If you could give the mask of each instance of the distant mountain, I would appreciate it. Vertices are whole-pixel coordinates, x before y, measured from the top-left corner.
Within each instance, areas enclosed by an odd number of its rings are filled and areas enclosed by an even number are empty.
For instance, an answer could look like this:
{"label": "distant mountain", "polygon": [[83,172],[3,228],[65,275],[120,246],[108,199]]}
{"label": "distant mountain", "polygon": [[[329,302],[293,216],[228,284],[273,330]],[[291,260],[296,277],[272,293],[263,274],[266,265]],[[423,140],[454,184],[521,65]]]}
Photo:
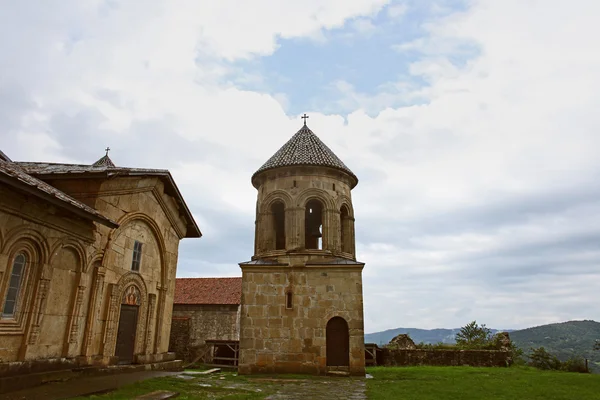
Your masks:
{"label": "distant mountain", "polygon": [[596,370],[600,369],[600,351],[594,351],[593,347],[596,339],[600,339],[600,323],[590,320],[572,321],[539,326],[511,332],[510,336],[515,344],[526,352],[527,354],[531,348],[544,347],[547,351],[555,355],[562,361],[574,356],[580,356],[588,359],[594,365]]}
{"label": "distant mountain", "polygon": [[[397,328],[365,335],[365,343],[374,343],[380,345],[388,344],[390,340],[399,334],[408,334],[411,338],[417,344],[421,342],[428,344],[445,343],[451,344],[455,343],[455,335],[459,332],[460,328],[450,329],[435,329],[429,330],[413,328]],[[501,330],[492,329],[493,335]]]}

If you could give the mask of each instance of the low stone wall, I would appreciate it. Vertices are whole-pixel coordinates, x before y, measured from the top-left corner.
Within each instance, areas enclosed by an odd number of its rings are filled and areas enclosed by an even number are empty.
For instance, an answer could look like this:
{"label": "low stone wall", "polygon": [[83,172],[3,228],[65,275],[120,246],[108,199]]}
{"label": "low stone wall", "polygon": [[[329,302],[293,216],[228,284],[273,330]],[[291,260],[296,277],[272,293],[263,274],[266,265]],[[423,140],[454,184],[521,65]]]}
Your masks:
{"label": "low stone wall", "polygon": [[435,349],[395,349],[383,348],[383,365],[388,366],[417,366],[421,365],[438,366],[463,366],[486,367],[507,367],[512,363],[511,352],[495,350],[469,350]]}

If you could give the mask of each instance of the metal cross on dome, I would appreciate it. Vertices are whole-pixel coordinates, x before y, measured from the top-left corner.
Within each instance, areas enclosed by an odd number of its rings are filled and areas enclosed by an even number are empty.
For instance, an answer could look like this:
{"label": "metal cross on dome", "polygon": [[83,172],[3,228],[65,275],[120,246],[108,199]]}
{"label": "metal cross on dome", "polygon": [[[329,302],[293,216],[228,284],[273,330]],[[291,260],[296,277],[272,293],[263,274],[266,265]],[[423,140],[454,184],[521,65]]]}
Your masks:
{"label": "metal cross on dome", "polygon": [[304,119],[304,126],[306,126],[306,119],[310,117],[308,116],[305,112],[303,116],[300,117],[303,119]]}

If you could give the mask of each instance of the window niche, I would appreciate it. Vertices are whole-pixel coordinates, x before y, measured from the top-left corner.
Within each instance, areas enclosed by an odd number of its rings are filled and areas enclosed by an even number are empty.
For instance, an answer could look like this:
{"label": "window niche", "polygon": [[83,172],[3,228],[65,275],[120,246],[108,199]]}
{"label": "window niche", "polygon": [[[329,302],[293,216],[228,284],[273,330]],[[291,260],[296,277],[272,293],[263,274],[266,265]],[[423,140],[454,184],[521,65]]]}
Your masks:
{"label": "window niche", "polygon": [[315,249],[322,250],[322,238],[323,216],[323,204],[318,200],[313,199],[306,204],[305,211],[305,249]]}
{"label": "window niche", "polygon": [[134,245],[132,261],[131,270],[135,272],[139,272],[141,264],[142,252],[142,243],[135,240]]}
{"label": "window niche", "polygon": [[341,244],[341,251],[347,253],[352,253],[351,223],[350,225],[351,219],[349,213],[348,207],[345,205],[343,205],[340,210],[340,228],[341,236],[340,240]]}
{"label": "window niche", "polygon": [[286,291],[286,309],[292,309],[293,307],[293,295],[292,291]]}
{"label": "window niche", "polygon": [[285,207],[283,203],[278,201],[274,203],[271,207],[271,211],[273,218],[273,222],[275,245],[275,250],[285,250],[286,246],[285,223]]}
{"label": "window niche", "polygon": [[2,312],[2,317],[9,318],[14,318],[18,304],[18,299],[27,260],[25,253],[20,253],[15,256],[12,265],[11,274],[9,279],[7,291]]}

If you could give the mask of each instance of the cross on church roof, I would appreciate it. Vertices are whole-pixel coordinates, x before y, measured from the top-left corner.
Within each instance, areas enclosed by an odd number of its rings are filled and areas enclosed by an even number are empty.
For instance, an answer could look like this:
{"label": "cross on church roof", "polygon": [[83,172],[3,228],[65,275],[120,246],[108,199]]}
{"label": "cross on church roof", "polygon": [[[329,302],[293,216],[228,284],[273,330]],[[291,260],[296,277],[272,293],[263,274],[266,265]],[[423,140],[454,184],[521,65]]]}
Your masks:
{"label": "cross on church roof", "polygon": [[303,116],[300,117],[303,119],[304,119],[304,126],[306,126],[306,119],[310,117],[308,116],[305,112]]}
{"label": "cross on church roof", "polygon": [[111,150],[110,147],[108,147],[104,150],[106,151],[106,155],[107,157],[110,150]]}

